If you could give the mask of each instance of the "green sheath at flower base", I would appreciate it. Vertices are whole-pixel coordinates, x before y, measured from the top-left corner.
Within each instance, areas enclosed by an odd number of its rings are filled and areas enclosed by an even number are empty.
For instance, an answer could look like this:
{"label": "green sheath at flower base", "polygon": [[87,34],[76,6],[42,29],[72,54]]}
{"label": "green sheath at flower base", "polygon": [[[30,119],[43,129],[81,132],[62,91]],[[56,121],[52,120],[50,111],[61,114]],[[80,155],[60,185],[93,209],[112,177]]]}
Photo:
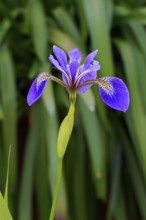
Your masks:
{"label": "green sheath at flower base", "polygon": [[74,113],[75,109],[74,102],[71,102],[71,103],[68,114],[67,115],[62,122],[59,130],[57,144],[57,151],[58,157],[63,158],[64,155],[70,138],[72,131],[74,123]]}

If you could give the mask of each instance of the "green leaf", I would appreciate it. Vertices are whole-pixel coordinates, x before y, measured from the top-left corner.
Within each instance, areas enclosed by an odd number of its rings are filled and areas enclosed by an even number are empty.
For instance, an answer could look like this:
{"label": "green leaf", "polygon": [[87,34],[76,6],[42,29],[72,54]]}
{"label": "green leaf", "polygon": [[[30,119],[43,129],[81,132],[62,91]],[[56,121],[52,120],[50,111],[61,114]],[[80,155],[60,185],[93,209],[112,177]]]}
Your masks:
{"label": "green leaf", "polygon": [[101,71],[103,76],[108,75],[112,76],[114,74],[113,67],[112,49],[111,48],[110,35],[109,31],[111,12],[109,12],[106,1],[100,0],[83,0],[82,3],[85,11],[86,19],[91,39],[91,44],[93,49],[98,49],[99,51],[98,60],[99,60],[102,67]]}
{"label": "green leaf", "polygon": [[42,111],[42,104],[43,103],[39,102],[35,104],[35,105],[32,112],[32,125],[30,130],[29,133],[27,141],[23,167],[21,183],[20,188],[19,198],[18,217],[19,220],[31,220],[32,218],[32,208],[31,203],[32,205],[33,184],[33,179],[34,167],[37,149],[38,145],[40,125],[42,119],[41,115]]}
{"label": "green leaf", "polygon": [[[73,171],[69,171],[72,172],[72,178],[73,176],[72,185],[69,187],[72,189],[73,193],[74,209],[75,207],[74,219],[82,219],[86,220],[91,219],[90,212],[88,209],[89,205],[87,199],[87,183],[85,171],[85,146],[83,134],[83,130],[78,126],[79,127],[75,130],[72,138],[74,138],[74,146],[73,144],[74,151],[74,155],[76,155],[76,163],[73,164]],[[71,145],[67,146],[70,147],[70,146]],[[77,145],[77,149],[76,147]],[[90,219],[89,217],[90,215]]]}
{"label": "green leaf", "polygon": [[115,215],[115,219],[118,220],[128,220],[126,205],[126,199],[125,201],[123,190],[120,188],[119,196],[116,204]]}
{"label": "green leaf", "polygon": [[3,220],[12,220],[12,217],[10,213],[5,200],[2,196],[1,191],[0,194],[0,219]]}
{"label": "green leaf", "polygon": [[12,220],[12,217],[8,208],[8,185],[9,171],[10,159],[11,147],[10,145],[8,159],[7,172],[6,179],[5,190],[5,194],[3,199],[1,192],[0,193],[0,219],[5,220]]}
{"label": "green leaf", "polygon": [[135,55],[133,48],[128,42],[120,40],[116,40],[115,42],[121,54],[125,68],[131,97],[131,102],[129,110],[130,113],[132,118],[134,132],[136,136],[138,142],[138,146],[136,146],[137,153],[139,156],[143,169],[143,173],[146,181],[146,147],[145,149],[146,137],[145,133],[146,125],[146,117],[140,95],[140,93],[137,81],[137,71],[138,71],[136,62]]}
{"label": "green leaf", "polygon": [[79,44],[75,41],[69,36],[65,33],[57,29],[53,28],[48,28],[49,40],[51,43],[57,45],[62,48],[66,51],[68,51],[74,48],[78,48],[81,52],[82,54],[82,48],[80,44]]}
{"label": "green leaf", "polygon": [[[125,134],[125,130],[121,127],[120,131],[121,139],[123,142],[123,147],[125,154],[126,158],[125,156],[128,172],[132,186],[134,190],[137,201],[141,215],[143,219],[146,219],[146,213],[145,209],[146,199],[145,182],[143,178],[142,172],[141,172],[139,164],[137,159],[137,155],[134,155],[134,154],[131,148],[131,145],[128,140]],[[117,129],[118,131],[118,128]],[[132,192],[133,194],[133,191]]]}
{"label": "green leaf", "polygon": [[119,191],[120,187],[121,173],[122,157],[122,150],[120,145],[118,145],[115,151],[114,160],[112,166],[113,164],[111,171],[112,169],[111,178],[111,183],[110,196],[108,210],[107,215],[108,215],[107,219],[109,220],[112,219],[116,210],[116,206],[118,199]]}
{"label": "green leaf", "polygon": [[4,118],[2,106],[0,103],[0,120],[3,120]]}
{"label": "green leaf", "polygon": [[41,129],[39,135],[38,144],[36,160],[35,167],[35,176],[34,174],[35,181],[35,190],[37,206],[39,219],[42,220],[47,220],[49,215],[49,212],[51,204],[51,200],[50,189],[48,179],[48,163],[46,151],[46,141],[45,137],[46,125],[45,127],[46,121],[45,112],[44,110],[44,114],[42,110],[42,119],[40,125]]}
{"label": "green leaf", "polygon": [[81,44],[81,41],[79,32],[76,26],[74,21],[67,11],[60,7],[58,8],[56,8],[53,12],[54,15],[57,21],[60,25],[63,30],[64,31],[76,42],[80,44]]}
{"label": "green leaf", "polygon": [[4,198],[6,202],[7,206],[8,204],[8,184],[9,174],[10,160],[11,149],[11,145],[10,144],[9,150],[8,159],[7,172],[6,179],[5,192]]}
{"label": "green leaf", "polygon": [[8,31],[11,26],[11,21],[8,19],[4,19],[2,23],[1,21],[0,35],[0,43],[1,45],[4,39],[5,39],[5,35],[6,35]]}
{"label": "green leaf", "polygon": [[[102,135],[102,131],[100,121],[97,117],[95,111],[90,111],[85,103],[83,99],[80,98],[80,106],[81,116],[83,123],[84,128],[88,144],[90,157],[91,159],[92,166],[94,179],[95,179],[95,185],[97,190],[97,194],[103,199],[105,199],[106,193],[106,180],[104,171],[105,172],[106,172],[104,168],[105,158],[106,158],[105,155],[104,145],[105,143]],[[103,181],[101,186],[100,182],[101,178]],[[103,188],[99,190],[100,187],[102,187]],[[102,179],[103,177],[104,179],[104,180]]]}
{"label": "green leaf", "polygon": [[93,94],[92,90],[88,90],[87,92],[82,94],[81,98],[82,98],[89,109],[91,111],[95,111],[95,98]]}
{"label": "green leaf", "polygon": [[115,23],[118,24],[129,24],[131,22],[135,22],[133,23],[138,22],[140,24],[146,24],[146,8],[144,7],[140,8],[140,7],[135,9],[134,7],[134,9],[124,5],[118,5],[114,7],[115,15],[116,15],[116,19]]}
{"label": "green leaf", "polygon": [[32,38],[35,50],[36,53],[41,62],[43,63],[46,61],[47,57],[47,34],[46,23],[45,13],[43,7],[42,2],[38,0],[34,1],[34,0],[33,1],[29,1],[28,10],[28,14],[29,20],[30,30],[32,34]]}
{"label": "green leaf", "polygon": [[11,145],[13,146],[13,150],[11,153],[11,158],[13,162],[11,165],[11,170],[9,179],[10,185],[14,190],[16,185],[17,179],[17,140],[16,136],[17,130],[17,121],[16,100],[16,90],[15,83],[14,68],[10,51],[5,44],[2,48],[0,51],[0,71],[1,99],[1,104],[3,112],[3,120],[1,126],[1,130],[3,145],[3,168],[4,173],[6,173],[7,167],[7,158],[9,151],[9,146]]}
{"label": "green leaf", "polygon": [[82,0],[76,0],[76,2],[78,14],[80,26],[80,33],[83,44],[84,42],[85,44],[88,36],[88,32],[87,25],[85,21],[86,17],[85,19],[85,14],[82,2]]}

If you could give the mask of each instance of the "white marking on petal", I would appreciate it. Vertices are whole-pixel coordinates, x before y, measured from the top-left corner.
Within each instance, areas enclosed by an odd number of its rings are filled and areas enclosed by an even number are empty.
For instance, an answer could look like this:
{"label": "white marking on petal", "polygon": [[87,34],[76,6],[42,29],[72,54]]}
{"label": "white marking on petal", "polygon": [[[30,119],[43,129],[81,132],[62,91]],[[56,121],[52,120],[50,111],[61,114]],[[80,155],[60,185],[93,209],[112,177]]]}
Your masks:
{"label": "white marking on petal", "polygon": [[99,62],[97,61],[95,61],[93,60],[89,67],[85,71],[81,72],[82,70],[83,68],[84,70],[84,65],[81,66],[79,71],[80,71],[80,75],[78,72],[78,74],[75,79],[75,84],[77,88],[82,78],[92,72],[95,72],[99,70],[100,68]]}
{"label": "white marking on petal", "polygon": [[50,76],[46,73],[44,72],[40,74],[39,75],[37,79],[36,88],[38,92],[38,90],[42,82],[48,79],[49,81]]}
{"label": "white marking on petal", "polygon": [[89,70],[87,70],[83,72],[79,75],[78,73],[78,75],[75,79],[75,84],[77,88],[82,78],[86,75],[92,71],[88,69]]}
{"label": "white marking on petal", "polygon": [[101,87],[106,93],[106,94],[112,97],[114,95],[115,91],[115,90],[112,84],[111,83],[110,79],[108,78],[110,77],[104,77],[100,78],[98,82],[100,88]]}

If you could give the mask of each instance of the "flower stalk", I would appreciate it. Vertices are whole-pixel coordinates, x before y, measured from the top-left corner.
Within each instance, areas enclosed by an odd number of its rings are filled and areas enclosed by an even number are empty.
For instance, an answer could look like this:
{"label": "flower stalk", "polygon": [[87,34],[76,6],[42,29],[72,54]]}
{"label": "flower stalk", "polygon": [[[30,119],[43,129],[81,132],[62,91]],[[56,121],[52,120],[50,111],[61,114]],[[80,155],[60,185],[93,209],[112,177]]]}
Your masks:
{"label": "flower stalk", "polygon": [[56,185],[54,197],[51,209],[49,220],[53,220],[55,216],[55,212],[58,198],[59,194],[60,185],[61,185],[62,172],[63,158],[66,151],[67,146],[71,135],[74,123],[74,117],[75,107],[76,95],[72,94],[72,96],[70,93],[70,107],[67,115],[62,122],[59,130],[57,144],[58,165],[58,169]]}
{"label": "flower stalk", "polygon": [[62,174],[63,158],[58,158],[58,165],[57,178],[55,190],[55,192],[52,205],[50,215],[49,220],[54,220],[56,207],[58,199],[60,189]]}

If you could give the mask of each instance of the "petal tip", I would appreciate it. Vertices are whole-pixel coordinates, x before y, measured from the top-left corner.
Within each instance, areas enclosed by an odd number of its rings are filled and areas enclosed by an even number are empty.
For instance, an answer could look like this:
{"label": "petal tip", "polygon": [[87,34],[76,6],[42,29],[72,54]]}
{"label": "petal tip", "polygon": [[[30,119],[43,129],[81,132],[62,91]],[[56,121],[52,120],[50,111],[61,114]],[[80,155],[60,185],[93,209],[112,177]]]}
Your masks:
{"label": "petal tip", "polygon": [[30,99],[27,99],[27,103],[29,107],[30,106],[34,103],[28,100]]}
{"label": "petal tip", "polygon": [[45,86],[49,79],[49,77],[46,73],[43,73],[39,74],[35,80],[33,82],[29,90],[27,97],[27,104],[30,106],[40,98],[44,90]]}

